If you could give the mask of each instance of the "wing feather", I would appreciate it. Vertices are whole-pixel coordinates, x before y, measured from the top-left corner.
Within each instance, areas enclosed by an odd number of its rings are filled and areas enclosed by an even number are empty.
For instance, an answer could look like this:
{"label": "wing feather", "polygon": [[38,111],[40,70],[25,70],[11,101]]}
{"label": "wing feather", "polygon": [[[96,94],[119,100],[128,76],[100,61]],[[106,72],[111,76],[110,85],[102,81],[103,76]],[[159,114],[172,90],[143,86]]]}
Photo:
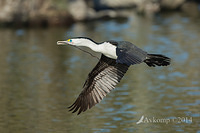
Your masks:
{"label": "wing feather", "polygon": [[88,77],[85,83],[84,82],[83,90],[78,97],[74,103],[69,107],[69,111],[73,111],[71,112],[74,113],[78,111],[78,115],[79,114],[86,111],[86,110],[91,108],[101,101],[107,94],[111,92],[120,81],[128,69],[129,66],[124,64],[118,63],[117,64],[116,60],[109,58],[103,55],[102,55],[100,60],[93,70],[89,73]]}

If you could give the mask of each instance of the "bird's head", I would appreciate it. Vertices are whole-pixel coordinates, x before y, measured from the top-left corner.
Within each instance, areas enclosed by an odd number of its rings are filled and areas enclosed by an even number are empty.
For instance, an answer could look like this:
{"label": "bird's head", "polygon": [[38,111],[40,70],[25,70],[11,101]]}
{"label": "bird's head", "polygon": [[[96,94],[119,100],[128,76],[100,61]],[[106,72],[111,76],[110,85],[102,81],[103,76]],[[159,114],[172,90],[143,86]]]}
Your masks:
{"label": "bird's head", "polygon": [[95,43],[95,42],[88,38],[76,37],[78,38],[69,39],[65,41],[57,41],[57,45],[66,45],[81,46],[85,46],[86,44]]}

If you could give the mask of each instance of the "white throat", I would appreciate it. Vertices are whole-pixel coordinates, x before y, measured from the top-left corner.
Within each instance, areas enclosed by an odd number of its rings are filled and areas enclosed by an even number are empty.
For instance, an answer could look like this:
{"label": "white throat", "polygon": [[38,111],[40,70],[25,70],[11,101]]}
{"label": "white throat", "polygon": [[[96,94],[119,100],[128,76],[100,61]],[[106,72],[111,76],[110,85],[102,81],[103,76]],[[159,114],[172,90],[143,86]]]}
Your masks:
{"label": "white throat", "polygon": [[117,59],[116,50],[116,46],[108,42],[100,43],[102,44],[97,44],[92,41],[88,40],[85,39],[85,40],[78,44],[77,46],[83,46],[88,47],[92,50],[96,52],[99,52],[110,58],[115,59]]}

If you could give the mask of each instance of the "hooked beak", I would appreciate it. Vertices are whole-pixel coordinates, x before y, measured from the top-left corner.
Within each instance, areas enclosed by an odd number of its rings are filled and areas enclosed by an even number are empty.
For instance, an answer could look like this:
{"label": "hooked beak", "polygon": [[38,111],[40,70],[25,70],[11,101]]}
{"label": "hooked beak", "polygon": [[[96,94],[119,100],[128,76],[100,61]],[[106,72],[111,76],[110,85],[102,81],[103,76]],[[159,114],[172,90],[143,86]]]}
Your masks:
{"label": "hooked beak", "polygon": [[57,41],[57,45],[72,45],[72,43],[68,41]]}

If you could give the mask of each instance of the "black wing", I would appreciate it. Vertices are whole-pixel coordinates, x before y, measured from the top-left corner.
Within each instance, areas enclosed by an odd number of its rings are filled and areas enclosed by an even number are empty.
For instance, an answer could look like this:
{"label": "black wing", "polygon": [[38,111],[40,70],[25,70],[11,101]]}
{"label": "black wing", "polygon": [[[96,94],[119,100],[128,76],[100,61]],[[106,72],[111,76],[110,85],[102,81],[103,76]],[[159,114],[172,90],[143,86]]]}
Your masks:
{"label": "black wing", "polygon": [[95,67],[89,74],[87,79],[83,87],[83,91],[81,92],[79,96],[73,104],[69,107],[71,109],[68,111],[74,111],[71,113],[78,111],[78,114],[87,110],[94,106],[102,100],[106,95],[108,93],[113,89],[115,88],[115,87],[120,81],[128,69],[129,66],[124,64],[118,63],[116,63],[116,60],[112,59],[107,57],[102,54],[101,58],[97,65]]}
{"label": "black wing", "polygon": [[146,52],[141,49],[137,47],[133,44],[129,42],[120,42],[117,47],[116,51],[117,57],[118,55],[117,62],[120,63],[130,65],[138,64],[143,62],[146,58],[147,56],[147,52]]}

